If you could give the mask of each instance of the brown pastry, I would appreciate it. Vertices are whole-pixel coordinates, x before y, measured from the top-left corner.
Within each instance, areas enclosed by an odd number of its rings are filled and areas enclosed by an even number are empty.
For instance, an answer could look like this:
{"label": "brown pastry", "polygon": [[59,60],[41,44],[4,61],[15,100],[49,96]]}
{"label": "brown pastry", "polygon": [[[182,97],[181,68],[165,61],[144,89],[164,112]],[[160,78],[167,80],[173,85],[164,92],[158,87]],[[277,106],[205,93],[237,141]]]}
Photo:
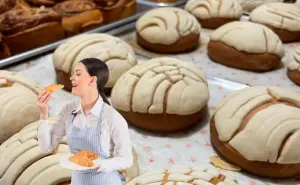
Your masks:
{"label": "brown pastry", "polygon": [[95,3],[89,0],[69,0],[57,4],[55,5],[54,10],[58,13],[63,16],[62,23],[62,25],[68,36],[80,33],[85,31],[99,26],[103,24],[103,18],[102,14],[97,8]]}
{"label": "brown pastry", "polygon": [[5,42],[5,41],[2,34],[0,32],[0,59],[3,59],[8,57],[11,56],[10,51],[10,50]]}
{"label": "brown pastry", "polygon": [[277,87],[272,87],[254,86],[237,91],[223,100],[211,118],[210,129],[211,141],[216,150],[226,159],[230,162],[240,167],[244,170],[259,176],[275,178],[286,178],[294,176],[300,173],[300,126],[299,122],[300,116],[300,98],[299,93],[294,92]]}
{"label": "brown pastry", "polygon": [[56,12],[52,9],[46,8],[32,8],[28,9],[17,9],[9,11],[1,15],[0,20],[0,32],[5,36],[7,44],[10,49],[12,55],[13,55],[32,49],[46,45],[64,38],[64,31],[61,25],[61,16]]}
{"label": "brown pastry", "polygon": [[45,6],[53,6],[60,1],[63,1],[61,0],[25,0],[32,6],[38,6],[36,7]]}
{"label": "brown pastry", "polygon": [[147,12],[141,17],[139,19],[136,24],[137,41],[139,45],[140,45],[148,50],[161,53],[176,53],[189,51],[194,49],[198,47],[200,42],[200,38],[201,26],[193,15],[179,8],[169,7],[165,7],[163,8],[156,8]]}
{"label": "brown pastry", "polygon": [[201,119],[205,116],[207,103],[209,99],[209,92],[206,80],[201,71],[195,67],[175,58],[163,57],[149,60],[132,68],[120,77],[113,88],[111,94],[111,101],[114,108],[117,109],[128,122],[136,126],[150,131],[161,132],[174,132],[188,128],[193,125],[198,124]]}
{"label": "brown pastry", "polygon": [[104,19],[104,24],[107,24],[116,21],[126,18],[135,14],[136,12],[137,7],[136,0],[108,0],[104,1],[100,0],[95,0],[95,2],[97,5],[98,9],[102,12]]}
{"label": "brown pastry", "polygon": [[294,53],[290,62],[288,63],[287,68],[287,74],[290,79],[296,84],[300,86],[300,47],[298,47]]}
{"label": "brown pastry", "polygon": [[255,23],[243,21],[237,21],[229,23],[222,26],[217,29],[211,34],[210,41],[208,45],[208,56],[214,61],[221,64],[231,67],[245,70],[256,71],[266,71],[275,69],[280,67],[281,63],[281,59],[284,55],[284,51],[283,46],[281,41],[275,33],[265,26]]}
{"label": "brown pastry", "polygon": [[215,29],[229,22],[236,21],[238,21],[242,15],[242,8],[240,4],[237,0],[227,0],[223,1],[209,0],[205,0],[201,1],[197,0],[189,0],[186,4],[184,9],[188,12],[195,16],[200,23],[203,28]]}
{"label": "brown pastry", "polygon": [[95,159],[99,158],[99,155],[96,153],[91,152],[87,150],[81,150],[80,152],[76,152],[75,151],[74,156],[81,157],[85,157],[91,160],[95,160]]}
{"label": "brown pastry", "polygon": [[300,8],[295,5],[296,4],[284,3],[270,3],[260,6],[252,11],[250,15],[250,21],[265,25],[267,26],[278,35],[281,40],[286,43],[291,42],[300,41]]}
{"label": "brown pastry", "polygon": [[0,16],[1,14],[13,9],[22,8],[30,8],[30,6],[23,0],[1,0],[0,3]]}

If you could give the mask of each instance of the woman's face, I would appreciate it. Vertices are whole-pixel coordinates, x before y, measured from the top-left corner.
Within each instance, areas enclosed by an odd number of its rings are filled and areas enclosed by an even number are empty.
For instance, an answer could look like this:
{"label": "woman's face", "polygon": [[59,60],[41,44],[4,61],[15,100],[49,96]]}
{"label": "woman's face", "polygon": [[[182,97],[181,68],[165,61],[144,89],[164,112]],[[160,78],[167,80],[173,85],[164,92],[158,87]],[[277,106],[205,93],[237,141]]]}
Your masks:
{"label": "woman's face", "polygon": [[74,95],[81,96],[85,93],[83,92],[89,92],[89,90],[92,86],[88,84],[91,84],[92,78],[89,74],[84,64],[80,62],[81,63],[78,63],[76,67],[74,72],[70,78],[72,86],[72,91],[70,92]]}

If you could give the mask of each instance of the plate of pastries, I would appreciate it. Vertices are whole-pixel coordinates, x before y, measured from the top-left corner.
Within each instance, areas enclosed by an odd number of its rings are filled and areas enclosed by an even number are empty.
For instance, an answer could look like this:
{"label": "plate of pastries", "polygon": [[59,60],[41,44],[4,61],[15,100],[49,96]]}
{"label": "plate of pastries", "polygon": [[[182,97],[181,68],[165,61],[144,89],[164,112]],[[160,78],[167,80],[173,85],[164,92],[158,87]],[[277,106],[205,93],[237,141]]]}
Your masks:
{"label": "plate of pastries", "polygon": [[82,150],[78,152],[74,152],[74,154],[71,154],[63,156],[60,159],[60,165],[63,167],[71,170],[82,171],[94,169],[96,167],[95,162],[95,160],[99,159],[99,155],[90,151],[86,150]]}

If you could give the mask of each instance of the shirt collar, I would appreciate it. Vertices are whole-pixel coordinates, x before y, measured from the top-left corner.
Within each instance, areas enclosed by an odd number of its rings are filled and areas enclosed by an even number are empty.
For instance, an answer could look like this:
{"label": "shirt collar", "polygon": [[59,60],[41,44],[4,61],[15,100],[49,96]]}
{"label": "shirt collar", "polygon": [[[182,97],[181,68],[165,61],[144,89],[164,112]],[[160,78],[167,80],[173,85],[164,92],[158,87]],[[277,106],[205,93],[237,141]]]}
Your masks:
{"label": "shirt collar", "polygon": [[[101,113],[101,111],[100,113],[102,107],[103,101],[102,97],[99,95],[96,103],[93,107],[89,112],[90,113],[97,117],[98,119],[99,117]],[[83,113],[83,110],[80,99],[77,102],[77,106],[75,110],[74,109],[74,113]]]}

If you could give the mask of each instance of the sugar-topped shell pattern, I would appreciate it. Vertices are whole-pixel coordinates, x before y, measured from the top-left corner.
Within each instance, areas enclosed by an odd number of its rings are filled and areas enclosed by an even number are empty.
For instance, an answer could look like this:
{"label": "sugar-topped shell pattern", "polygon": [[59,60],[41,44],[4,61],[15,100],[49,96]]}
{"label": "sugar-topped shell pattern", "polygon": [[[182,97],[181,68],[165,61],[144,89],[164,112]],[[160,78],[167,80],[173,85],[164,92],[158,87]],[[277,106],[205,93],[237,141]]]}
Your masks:
{"label": "sugar-topped shell pattern", "polygon": [[283,2],[283,0],[238,0],[240,3],[244,11],[249,12],[250,12],[256,8],[264,4],[275,2]]}
{"label": "sugar-topped shell pattern", "polygon": [[4,142],[7,139],[19,131],[28,124],[39,119],[39,110],[36,104],[38,93],[40,92],[41,88],[36,84],[26,77],[19,73],[12,72],[4,70],[0,70],[0,124],[0,143]]}
{"label": "sugar-topped shell pattern", "polygon": [[[70,154],[69,147],[65,136],[53,151],[46,153],[42,153],[38,141],[38,135],[39,121],[36,121],[27,125],[19,132],[8,139],[0,145],[0,160],[2,161],[0,167],[0,185],[38,185],[42,183],[44,185],[70,185],[71,181],[72,171],[64,168],[59,163],[60,157]],[[128,169],[120,171],[121,174],[125,176],[127,182],[139,175],[138,156],[134,148],[132,148],[133,156],[133,166]],[[50,125],[55,124],[56,117],[51,117],[48,119]]]}
{"label": "sugar-topped shell pattern", "polygon": [[[25,127],[19,132],[14,135],[4,142],[0,147],[0,157],[1,161],[0,172],[0,184],[11,185],[37,185],[41,183],[41,182],[45,185],[57,185],[61,183],[70,184],[72,172],[71,170],[68,170],[60,166],[59,161],[60,157],[69,153],[69,149],[64,138],[58,146],[53,152],[47,153],[42,153],[40,149],[37,136],[37,132],[39,125],[39,121],[29,124]],[[56,118],[49,118],[49,123],[54,124]]]}
{"label": "sugar-topped shell pattern", "polygon": [[162,171],[145,173],[145,174],[139,176],[128,183],[127,185],[163,185],[161,184],[168,185],[238,185],[237,180],[231,176],[227,176],[221,173],[215,168],[202,168],[197,166],[193,167],[189,166],[172,166]]}
{"label": "sugar-topped shell pattern", "polygon": [[62,83],[69,91],[71,88],[71,84],[69,78],[76,66],[82,59],[87,58],[97,58],[103,61],[107,64],[110,73],[108,81],[105,87],[112,88],[115,83],[120,76],[129,69],[137,64],[136,56],[132,48],[124,41],[116,37],[107,34],[97,33],[92,34],[84,34],[71,38],[67,40],[58,47],[55,51],[53,55],[53,60],[55,68],[57,72],[59,83]]}
{"label": "sugar-topped shell pattern", "polygon": [[269,3],[261,6],[260,6],[251,12],[250,17],[251,21],[263,24],[269,25],[276,28],[289,30],[290,31],[300,31],[300,9],[296,6],[294,4],[284,3]]}
{"label": "sugar-topped shell pattern", "polygon": [[253,173],[265,176],[276,177],[286,177],[300,173],[300,151],[299,147],[300,141],[300,95],[295,92],[278,87],[253,86],[238,91],[227,97],[218,107],[212,119],[211,125],[212,141],[216,148],[230,161]]}
{"label": "sugar-topped shell pattern", "polygon": [[201,20],[215,18],[233,18],[238,19],[241,17],[242,13],[242,9],[240,3],[236,0],[228,0],[224,1],[214,0],[200,0],[202,1],[196,0],[189,0],[185,6],[185,10],[189,12],[196,17]]}
{"label": "sugar-topped shell pattern", "polygon": [[[278,36],[275,33],[265,26],[255,23],[243,21],[236,21],[224,25],[220,27],[212,33],[211,37],[211,41],[219,41],[225,44],[234,48],[239,51],[242,51],[248,53],[259,54],[266,53],[275,55],[279,57],[284,57],[284,51],[282,43]],[[243,42],[239,41],[243,40]]]}
{"label": "sugar-topped shell pattern", "polygon": [[150,43],[155,43],[167,45],[175,44],[180,39],[187,36],[192,35],[200,35],[201,27],[194,16],[187,12],[179,8],[167,7],[163,8],[156,8],[147,12],[141,17],[139,19],[136,24],[136,30],[141,37],[145,40]]}
{"label": "sugar-topped shell pattern", "polygon": [[[128,71],[123,75],[119,79],[112,90],[111,97],[112,105],[126,118],[133,123],[152,130],[176,129],[173,127],[183,127],[190,124],[200,118],[201,116],[197,114],[204,109],[209,99],[209,93],[206,79],[199,69],[176,58],[164,57],[153,59],[138,65]],[[150,123],[146,116],[153,116],[156,120],[158,125],[155,126],[152,120]],[[166,128],[166,123],[171,127]],[[174,122],[179,122],[178,125]],[[168,122],[162,123],[165,121],[170,121]]]}

